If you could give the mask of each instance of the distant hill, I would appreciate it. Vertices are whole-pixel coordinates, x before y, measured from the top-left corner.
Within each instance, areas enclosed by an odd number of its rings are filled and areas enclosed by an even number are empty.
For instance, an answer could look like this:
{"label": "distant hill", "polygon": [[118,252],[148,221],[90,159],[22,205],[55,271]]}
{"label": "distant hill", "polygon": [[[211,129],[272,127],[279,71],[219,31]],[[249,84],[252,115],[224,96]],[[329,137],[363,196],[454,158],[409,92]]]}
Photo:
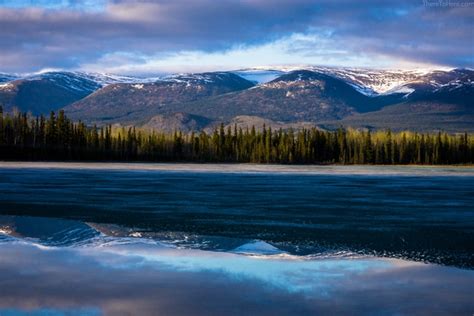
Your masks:
{"label": "distant hill", "polygon": [[441,104],[417,102],[394,105],[386,107],[378,111],[353,115],[337,121],[324,122],[320,122],[319,125],[324,128],[333,129],[343,126],[348,127],[370,129],[391,129],[395,131],[407,130],[420,131],[437,131],[441,130],[451,132],[474,132],[474,113],[458,105],[448,104]]}
{"label": "distant hill", "polygon": [[22,76],[12,75],[0,73],[0,103],[4,108],[5,111],[10,111],[16,108],[25,112],[30,112],[34,114],[47,114],[51,111],[56,111],[85,97],[105,86],[118,83],[130,83],[153,82],[157,78],[139,78],[93,73],[71,72],[47,72],[38,74]]}
{"label": "distant hill", "polygon": [[355,114],[338,121],[320,122],[323,127],[330,128],[344,126],[358,128],[379,129],[390,128],[394,130],[401,130],[434,131],[441,130],[453,132],[465,131],[474,133],[474,71],[465,69],[456,69],[449,72],[434,72],[421,77],[417,80],[401,86],[396,90],[405,93],[401,101],[394,105],[387,106],[377,111],[361,114]]}
{"label": "distant hill", "polygon": [[275,67],[267,69],[258,67],[249,69],[237,70],[236,73],[250,80],[252,79],[262,83],[271,81],[284,74],[300,70],[308,70],[314,72],[328,75],[341,80],[351,85],[359,92],[368,96],[376,96],[390,93],[390,91],[404,84],[414,81],[423,76],[432,72],[432,70],[419,69],[417,70],[405,70],[401,69],[389,70],[367,69],[361,68],[339,67],[305,66],[307,67]]}
{"label": "distant hill", "polygon": [[[342,125],[360,128],[381,128],[435,130],[443,129],[452,131],[470,129],[474,77],[472,70],[456,69],[450,71],[416,72],[404,72],[399,75],[393,72],[361,72],[357,77],[354,72],[340,71],[332,73],[327,69],[284,71],[271,70],[267,72],[243,71],[236,72],[261,83],[256,85],[238,76],[232,76],[228,73],[211,73],[223,77],[224,81],[211,79],[203,82],[201,75],[172,77],[166,81],[149,84],[129,84],[111,85],[66,108],[72,116],[96,123],[145,124],[148,128],[154,125],[156,129],[180,126],[184,130],[211,128],[220,122],[227,124],[237,123],[242,126],[259,125],[266,120],[276,126],[288,128],[312,125],[333,129]],[[372,88],[383,92],[372,90],[369,94],[361,88],[364,78]],[[199,117],[199,124],[194,120],[183,120],[176,122],[177,116],[185,118],[189,115]],[[396,80],[401,85],[395,86],[388,79]],[[278,74],[276,79],[265,81]]]}
{"label": "distant hill", "polygon": [[142,127],[149,130],[157,130],[170,133],[177,131],[180,131],[186,133],[193,131],[200,131],[215,125],[217,123],[212,120],[208,118],[196,115],[193,115],[185,113],[178,113],[180,112],[166,115],[157,115],[153,117],[145,124]]}
{"label": "distant hill", "polygon": [[141,124],[147,123],[151,118],[157,115],[179,112],[180,105],[210,97],[236,91],[244,90],[253,87],[254,83],[232,73],[207,73],[187,75],[179,75],[163,78],[153,83],[131,83],[112,84],[69,106],[64,109],[70,117],[84,120],[89,122],[102,123]]}
{"label": "distant hill", "polygon": [[209,130],[222,123],[226,125],[251,126],[271,125],[280,128],[299,128],[311,126],[334,128],[341,126],[360,128],[464,131],[473,129],[474,87],[474,71],[469,69],[435,70],[382,70],[311,66],[301,69],[284,67],[244,69],[226,72],[213,72],[197,74],[181,74],[163,77],[141,78],[92,73],[70,72],[53,72],[21,77],[0,73],[0,102],[6,111],[11,111],[14,107],[37,114],[63,108],[72,119],[98,125],[113,124],[143,126],[149,129],[182,130]]}
{"label": "distant hill", "polygon": [[357,91],[354,87],[340,79],[329,75],[307,70],[298,70],[283,75],[269,82],[241,91],[212,98],[200,100],[193,103],[180,104],[167,110],[177,110],[221,120],[226,121],[240,115],[257,116],[277,121],[290,122],[310,121],[315,122],[331,119],[339,119],[357,113],[361,113],[379,109],[385,105],[393,103],[393,99],[400,100],[400,96],[389,96],[369,97]]}
{"label": "distant hill", "polygon": [[31,112],[34,114],[46,114],[53,110],[57,110],[65,106],[83,98],[102,86],[94,81],[72,73],[53,72],[25,78],[9,81],[0,85],[0,103],[4,108],[5,111],[11,111],[14,107],[25,112]]}

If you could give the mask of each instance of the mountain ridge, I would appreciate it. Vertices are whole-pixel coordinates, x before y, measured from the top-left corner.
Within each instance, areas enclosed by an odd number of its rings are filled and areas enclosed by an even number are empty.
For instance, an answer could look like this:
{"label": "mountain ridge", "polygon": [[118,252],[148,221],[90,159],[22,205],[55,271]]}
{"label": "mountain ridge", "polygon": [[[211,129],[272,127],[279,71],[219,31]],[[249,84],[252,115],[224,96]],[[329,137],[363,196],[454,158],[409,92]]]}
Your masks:
{"label": "mountain ridge", "polygon": [[[91,124],[113,124],[147,126],[180,126],[184,129],[195,128],[206,128],[217,122],[228,124],[234,120],[242,124],[243,117],[256,122],[268,120],[282,126],[306,126],[300,122],[329,127],[338,125],[367,128],[383,128],[375,120],[380,120],[386,128],[405,126],[396,122],[401,119],[412,122],[407,127],[417,128],[416,123],[403,115],[414,111],[413,117],[420,115],[419,108],[428,111],[425,128],[442,129],[447,118],[451,118],[450,129],[455,131],[457,121],[460,129],[472,128],[467,121],[471,118],[474,98],[474,71],[467,68],[457,68],[449,70],[383,70],[341,67],[308,66],[304,69],[290,68],[257,68],[190,74],[176,74],[144,78],[95,73],[69,72],[48,72],[21,77],[16,75],[0,74],[0,103],[7,112],[16,108],[36,114],[46,114],[52,110],[64,109],[73,119],[79,119]],[[194,116],[204,119],[188,120],[187,116]],[[386,119],[389,113],[393,121]],[[197,124],[198,120],[209,124]]]}

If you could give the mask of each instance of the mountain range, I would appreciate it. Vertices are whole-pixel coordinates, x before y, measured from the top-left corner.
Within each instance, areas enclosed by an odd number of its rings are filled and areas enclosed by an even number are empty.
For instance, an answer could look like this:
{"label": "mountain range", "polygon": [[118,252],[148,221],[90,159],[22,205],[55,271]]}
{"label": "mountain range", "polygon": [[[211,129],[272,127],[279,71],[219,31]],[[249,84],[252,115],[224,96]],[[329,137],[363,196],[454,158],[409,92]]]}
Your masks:
{"label": "mountain range", "polygon": [[258,68],[221,72],[211,72],[196,74],[179,74],[159,77],[143,78],[76,72],[48,72],[25,76],[0,73],[0,103],[7,112],[17,109],[35,114],[44,114],[62,109],[73,119],[96,125],[112,124],[124,126],[134,125],[150,129],[172,131],[178,129],[185,131],[198,130],[211,130],[221,123],[243,127],[270,125],[274,128],[297,128],[313,126],[332,130],[341,126],[357,128],[427,131],[474,132],[474,71],[470,69],[418,70],[382,70],[347,68],[318,67],[290,68],[281,67],[272,69]]}

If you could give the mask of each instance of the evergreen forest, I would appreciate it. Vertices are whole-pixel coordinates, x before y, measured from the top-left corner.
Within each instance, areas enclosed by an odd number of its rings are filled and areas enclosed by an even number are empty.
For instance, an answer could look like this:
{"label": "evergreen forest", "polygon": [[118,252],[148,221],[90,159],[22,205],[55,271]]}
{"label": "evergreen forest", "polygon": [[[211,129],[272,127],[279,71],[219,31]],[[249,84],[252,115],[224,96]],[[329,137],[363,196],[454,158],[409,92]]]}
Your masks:
{"label": "evergreen forest", "polygon": [[274,130],[269,126],[262,129],[251,128],[245,129],[221,124],[210,133],[202,132],[183,133],[179,131],[168,133],[142,130],[134,127],[124,128],[87,126],[82,122],[72,122],[62,110],[57,114],[52,111],[48,117],[40,116],[34,117],[25,113],[4,114],[0,107],[0,160],[104,161],[194,162],[265,163],[290,164],[472,164],[474,160],[474,135],[465,133],[453,134],[439,132],[433,133],[426,133],[379,131],[374,132],[348,129],[339,129],[335,131],[325,131],[314,128],[298,130]]}

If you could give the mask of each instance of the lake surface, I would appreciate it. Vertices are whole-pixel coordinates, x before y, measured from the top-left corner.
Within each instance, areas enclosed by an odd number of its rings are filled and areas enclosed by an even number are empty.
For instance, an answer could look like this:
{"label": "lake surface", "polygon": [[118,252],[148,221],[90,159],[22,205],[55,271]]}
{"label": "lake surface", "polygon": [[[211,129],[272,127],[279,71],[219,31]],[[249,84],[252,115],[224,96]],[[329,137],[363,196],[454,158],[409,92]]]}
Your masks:
{"label": "lake surface", "polygon": [[474,308],[474,168],[463,167],[307,166],[157,164],[72,164],[50,163],[0,163],[0,315],[32,315],[203,314],[355,314],[473,314]]}

